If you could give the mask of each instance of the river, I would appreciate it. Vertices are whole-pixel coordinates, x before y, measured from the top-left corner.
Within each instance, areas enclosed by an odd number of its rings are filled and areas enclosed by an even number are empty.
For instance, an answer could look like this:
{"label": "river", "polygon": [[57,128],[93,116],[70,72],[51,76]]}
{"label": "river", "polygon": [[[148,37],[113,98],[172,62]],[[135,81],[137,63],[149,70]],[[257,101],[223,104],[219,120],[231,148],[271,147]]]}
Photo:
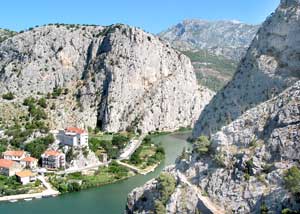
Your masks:
{"label": "river", "polygon": [[179,134],[171,134],[152,137],[153,141],[157,143],[161,142],[166,152],[166,158],[155,171],[144,176],[140,175],[135,176],[123,181],[100,187],[86,190],[74,193],[65,194],[54,198],[40,199],[25,202],[24,201],[13,203],[0,203],[0,214],[20,214],[18,213],[27,214],[119,214],[123,213],[126,203],[127,194],[136,187],[140,186],[151,179],[157,177],[164,167],[167,165],[173,164],[178,155],[181,154],[184,147],[188,148],[190,145],[185,139],[188,137],[189,133],[181,133]]}

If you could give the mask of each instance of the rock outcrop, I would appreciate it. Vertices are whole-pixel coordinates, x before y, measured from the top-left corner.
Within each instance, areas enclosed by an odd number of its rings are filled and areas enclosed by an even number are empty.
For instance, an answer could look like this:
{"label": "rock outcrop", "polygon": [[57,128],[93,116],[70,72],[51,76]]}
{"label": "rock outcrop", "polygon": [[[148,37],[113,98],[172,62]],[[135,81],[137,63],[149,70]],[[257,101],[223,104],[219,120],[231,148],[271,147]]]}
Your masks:
{"label": "rock outcrop", "polygon": [[249,49],[245,57],[241,62],[238,69],[233,78],[214,98],[201,114],[193,132],[193,136],[197,137],[201,134],[208,135],[212,134],[219,130],[223,126],[229,123],[237,118],[247,110],[275,96],[298,80],[300,76],[300,62],[299,58],[300,54],[300,23],[299,19],[300,7],[299,1],[295,0],[282,1],[275,13],[268,17],[258,32]]}
{"label": "rock outcrop", "polygon": [[[300,61],[296,58],[299,54],[299,23],[300,0],[282,0],[280,6],[272,16],[267,19],[253,43],[234,78],[223,91],[219,92],[202,114],[194,132],[194,138],[205,133],[211,134],[210,141],[202,137],[195,142],[193,152],[178,159],[175,165],[169,167],[164,170],[176,179],[176,187],[167,200],[164,198],[166,213],[259,213],[266,212],[279,214],[285,209],[300,210],[299,198],[286,182],[287,173],[293,166],[299,171],[300,151],[300,84],[299,77]],[[157,179],[149,181],[144,187],[137,188],[129,194],[127,206],[127,213],[150,213],[159,208],[155,202],[161,199],[161,190]],[[229,119],[225,112],[233,114]],[[207,128],[201,124],[207,124],[211,128]],[[218,117],[223,114],[225,118]],[[262,93],[266,91],[270,93]]]}
{"label": "rock outcrop", "polygon": [[216,55],[223,56],[227,58],[235,61],[239,61],[243,57],[245,53],[256,33],[259,27],[258,25],[250,25],[246,24],[236,21],[213,21],[199,20],[196,19],[192,20],[185,20],[182,22],[159,34],[160,37],[164,39],[169,41],[175,48],[182,50],[188,51],[200,49],[206,50]]}
{"label": "rock outcrop", "polygon": [[[299,81],[276,97],[249,110],[236,120],[213,135],[211,139],[212,143],[209,154],[201,155],[194,151],[189,160],[178,160],[175,165],[165,169],[177,179],[177,186],[166,205],[167,213],[195,213],[197,209],[203,213],[260,213],[261,207],[265,206],[271,213],[280,213],[285,207],[294,210],[300,210],[300,205],[295,196],[285,188],[284,177],[287,169],[293,166],[298,166],[300,158],[300,82]],[[128,196],[127,213],[148,213],[155,211],[155,202],[159,197],[159,189],[156,180],[151,180],[145,186],[136,189]]]}
{"label": "rock outcrop", "polygon": [[[13,102],[23,103],[23,99],[30,96],[47,97],[50,104],[47,110],[50,118],[50,127],[61,128],[70,125],[89,127],[99,127],[103,130],[110,131],[118,131],[128,129],[139,129],[145,132],[159,130],[174,130],[184,126],[191,126],[202,109],[212,96],[212,92],[203,87],[198,87],[193,69],[189,59],[162,42],[154,36],[136,28],[123,25],[115,25],[107,27],[96,26],[62,25],[57,24],[40,27],[19,34],[0,43],[0,95],[10,92],[14,94],[16,98]],[[54,92],[60,91],[63,89],[55,99],[48,97]]]}

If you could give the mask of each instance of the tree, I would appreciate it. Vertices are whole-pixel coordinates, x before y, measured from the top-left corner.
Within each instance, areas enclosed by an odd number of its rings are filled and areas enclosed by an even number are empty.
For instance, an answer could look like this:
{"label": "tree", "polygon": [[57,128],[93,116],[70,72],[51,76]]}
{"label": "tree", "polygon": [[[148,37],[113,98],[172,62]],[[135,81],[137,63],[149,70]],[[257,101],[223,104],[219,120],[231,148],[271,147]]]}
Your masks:
{"label": "tree", "polygon": [[3,93],[2,98],[8,100],[13,100],[15,97],[13,93],[11,92],[6,93],[8,94],[4,94]]}
{"label": "tree", "polygon": [[299,196],[300,194],[300,171],[298,167],[294,166],[287,170],[284,176],[285,185],[287,189],[295,195]]}
{"label": "tree", "polygon": [[203,135],[201,136],[200,136],[194,144],[194,151],[201,155],[204,155],[210,152],[211,143],[207,137]]}

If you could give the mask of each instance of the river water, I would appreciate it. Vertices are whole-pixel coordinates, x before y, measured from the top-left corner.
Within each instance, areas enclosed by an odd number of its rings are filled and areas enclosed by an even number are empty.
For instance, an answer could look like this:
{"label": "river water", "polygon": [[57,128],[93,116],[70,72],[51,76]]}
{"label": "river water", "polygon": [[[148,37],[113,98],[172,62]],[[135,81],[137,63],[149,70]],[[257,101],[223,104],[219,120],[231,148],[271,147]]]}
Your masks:
{"label": "river water", "polygon": [[144,176],[140,175],[135,176],[123,181],[100,187],[86,190],[74,193],[65,194],[54,198],[40,199],[29,201],[27,202],[23,201],[15,203],[0,203],[0,214],[120,214],[124,211],[126,203],[127,194],[136,187],[140,186],[151,179],[157,177],[163,168],[167,165],[173,164],[178,155],[181,154],[184,147],[190,147],[189,143],[185,140],[188,137],[189,133],[181,133],[179,134],[174,134],[152,137],[153,141],[157,143],[161,142],[166,152],[166,158],[155,171]]}

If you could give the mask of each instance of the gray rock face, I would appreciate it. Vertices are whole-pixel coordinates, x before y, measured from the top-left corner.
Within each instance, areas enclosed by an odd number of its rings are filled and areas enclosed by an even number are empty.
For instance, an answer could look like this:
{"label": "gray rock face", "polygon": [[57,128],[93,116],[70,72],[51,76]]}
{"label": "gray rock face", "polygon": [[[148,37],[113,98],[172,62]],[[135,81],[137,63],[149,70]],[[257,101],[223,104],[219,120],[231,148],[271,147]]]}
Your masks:
{"label": "gray rock face", "polygon": [[[212,154],[199,156],[197,153],[193,153],[190,161],[183,160],[166,170],[177,178],[177,187],[166,204],[167,213],[195,213],[195,209],[205,213],[214,213],[207,208],[220,207],[227,212],[241,213],[259,213],[261,205],[265,204],[271,213],[281,213],[282,209],[287,208],[298,210],[300,206],[295,197],[285,189],[283,177],[286,170],[292,166],[297,166],[300,159],[300,80],[276,97],[249,110],[236,120],[212,136]],[[142,187],[136,189],[128,196],[127,213],[148,213],[155,210],[153,203],[159,191],[156,186],[156,181],[152,180]],[[210,198],[211,205],[207,207],[206,198],[199,197],[195,194],[196,189]],[[194,187],[186,185],[185,179],[191,182]],[[178,174],[184,174],[185,180],[182,176]]]}
{"label": "gray rock face", "polygon": [[173,46],[181,50],[205,49],[214,54],[224,56],[235,61],[239,61],[243,57],[245,53],[256,33],[259,27],[260,26],[254,25],[250,25],[246,24],[236,21],[217,21],[195,20],[184,20],[184,21],[159,34],[160,37],[169,41],[170,41]]}
{"label": "gray rock face", "polygon": [[300,76],[300,62],[299,58],[300,50],[300,24],[299,19],[300,5],[299,1],[283,1],[274,14],[267,18],[252,43],[245,57],[241,62],[238,69],[233,78],[213,99],[201,114],[193,132],[193,136],[197,137],[201,134],[209,135],[216,132],[223,126],[234,120],[247,110],[273,97],[278,94],[298,80]]}
{"label": "gray rock face", "polygon": [[[208,153],[200,155],[195,149],[188,160],[178,160],[176,165],[165,169],[177,179],[177,185],[166,205],[167,213],[194,213],[198,210],[202,213],[260,213],[262,204],[266,206],[269,212],[279,214],[285,208],[300,210],[300,204],[296,197],[286,189],[284,178],[286,170],[294,166],[299,167],[300,135],[300,86],[299,75],[300,61],[294,57],[299,53],[299,24],[300,0],[283,0],[276,12],[264,23],[234,78],[222,92],[218,93],[202,114],[194,132],[195,137],[205,133],[211,133],[211,145]],[[147,184],[146,189],[152,195],[145,195],[145,187],[135,189],[129,194],[127,206],[127,213],[148,213],[155,211],[152,201],[157,197],[158,190],[153,180]],[[182,197],[182,186],[186,186],[185,191],[193,190],[188,196]],[[147,200],[143,200],[142,196],[146,196]],[[270,94],[262,93],[267,90]],[[231,112],[230,116],[225,114]],[[202,125],[207,124],[209,128]]]}
{"label": "gray rock face", "polygon": [[60,128],[70,125],[74,125],[82,127],[93,127],[97,125],[106,131],[117,131],[137,128],[145,132],[159,130],[175,130],[182,126],[189,126],[193,124],[197,116],[212,97],[212,92],[202,87],[198,87],[193,69],[188,58],[169,47],[157,38],[138,29],[122,25],[114,25],[109,27],[70,25],[49,25],[31,30],[17,35],[12,38],[6,40],[0,44],[0,94],[11,92],[16,95],[16,102],[22,102],[24,98],[32,95],[38,97],[45,96],[56,88],[68,88],[68,93],[48,101],[56,105],[55,109],[48,109],[51,127]]}

